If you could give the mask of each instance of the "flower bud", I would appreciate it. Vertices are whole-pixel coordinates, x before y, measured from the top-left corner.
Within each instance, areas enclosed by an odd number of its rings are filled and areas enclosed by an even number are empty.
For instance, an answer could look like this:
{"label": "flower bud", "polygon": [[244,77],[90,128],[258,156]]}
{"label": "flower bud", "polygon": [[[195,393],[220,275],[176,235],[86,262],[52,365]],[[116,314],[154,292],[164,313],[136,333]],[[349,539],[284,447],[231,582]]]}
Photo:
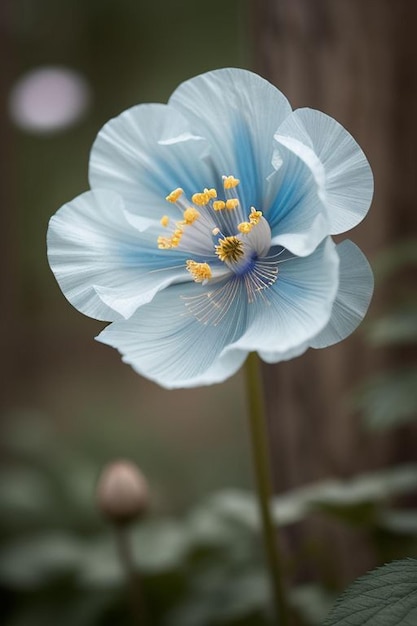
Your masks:
{"label": "flower bud", "polygon": [[104,516],[112,522],[116,524],[123,524],[131,522],[145,513],[149,504],[149,489],[146,479],[135,464],[129,461],[121,460],[105,466],[99,478],[96,490],[97,503]]}

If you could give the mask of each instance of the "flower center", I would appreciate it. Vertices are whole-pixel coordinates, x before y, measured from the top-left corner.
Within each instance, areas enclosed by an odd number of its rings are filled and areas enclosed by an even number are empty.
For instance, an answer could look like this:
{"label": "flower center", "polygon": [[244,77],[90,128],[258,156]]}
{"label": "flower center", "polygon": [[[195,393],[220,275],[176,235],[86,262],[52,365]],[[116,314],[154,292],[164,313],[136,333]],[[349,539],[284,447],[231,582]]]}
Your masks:
{"label": "flower center", "polygon": [[237,279],[244,278],[248,290],[249,302],[253,299],[255,293],[263,290],[275,282],[278,272],[278,264],[267,257],[271,246],[271,233],[269,225],[260,211],[252,207],[246,217],[235,189],[240,181],[233,176],[223,176],[224,198],[219,200],[217,190],[213,188],[206,188],[201,192],[194,193],[189,201],[181,188],[174,189],[165,199],[176,205],[182,217],[171,225],[171,219],[165,214],[161,219],[160,224],[171,232],[168,236],[159,236],[157,241],[159,249],[168,250],[175,248],[188,251],[194,256],[202,257],[201,262],[191,258],[186,261],[185,267],[195,282],[205,284],[210,281],[215,283],[228,276]]}
{"label": "flower center", "polygon": [[215,252],[219,259],[224,262],[236,263],[241,260],[244,255],[244,249],[242,240],[235,236],[230,236],[219,239],[219,243],[215,246]]}

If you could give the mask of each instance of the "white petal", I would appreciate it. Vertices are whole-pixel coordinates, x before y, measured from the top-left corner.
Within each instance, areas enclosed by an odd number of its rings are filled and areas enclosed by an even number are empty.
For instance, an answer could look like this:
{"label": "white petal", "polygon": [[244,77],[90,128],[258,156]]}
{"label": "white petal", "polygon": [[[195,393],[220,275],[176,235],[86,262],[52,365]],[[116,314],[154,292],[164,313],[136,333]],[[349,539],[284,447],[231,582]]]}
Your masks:
{"label": "white petal", "polygon": [[156,233],[149,232],[141,233],[127,220],[123,202],[120,196],[107,190],[96,190],[83,194],[64,206],[51,218],[47,235],[49,263],[65,296],[78,310],[93,318],[109,321],[131,315],[136,308],[149,301],[158,290],[173,282],[178,282],[191,279],[185,269],[185,255],[171,254],[158,250],[156,240]]}
{"label": "white petal", "polygon": [[208,146],[207,142],[199,136],[191,133],[186,119],[176,109],[160,104],[143,104],[129,109],[106,124],[98,134],[91,152],[89,178],[92,187],[112,189],[122,195],[126,207],[131,213],[150,218],[160,219],[164,213],[179,219],[178,209],[173,205],[165,201],[165,197],[175,188],[182,187],[189,196],[211,184],[213,176],[207,164]]}
{"label": "white petal", "polygon": [[308,342],[305,342],[289,350],[272,352],[270,351],[259,351],[259,355],[261,359],[268,363],[274,364],[283,361],[287,361],[297,357],[301,355],[310,347]]}
{"label": "white petal", "polygon": [[373,192],[373,176],[368,162],[362,150],[346,129],[332,118],[319,111],[303,108],[295,111],[283,122],[278,131],[279,135],[293,138],[304,144],[314,152],[324,166],[326,194],[331,224],[330,234],[338,234],[350,229],[357,225],[365,216],[371,203]]}
{"label": "white petal", "polygon": [[338,286],[338,271],[339,259],[332,239],[328,238],[309,257],[299,257],[291,258],[279,265],[278,278],[273,285],[259,294],[254,301],[248,304],[248,315],[247,330],[236,342],[231,345],[231,349],[240,349],[248,351],[258,351],[266,361],[285,360],[304,351],[313,337],[328,323]]}
{"label": "white petal", "polygon": [[334,303],[330,320],[328,324],[314,339],[310,344],[313,348],[322,348],[335,344],[350,335],[359,325],[366,313],[373,293],[373,273],[367,260],[361,251],[353,242],[347,240],[336,246],[340,258],[339,281],[339,289]]}
{"label": "white petal", "polygon": [[210,140],[215,169],[221,174],[232,174],[241,180],[242,200],[247,208],[258,203],[262,196],[262,188],[265,177],[272,171],[273,136],[280,124],[291,112],[291,107],[283,94],[266,80],[251,72],[241,69],[227,68],[206,73],[185,82],[178,87],[169,100],[169,104],[185,115],[190,122],[193,132]]}
{"label": "white petal", "polygon": [[187,303],[208,292],[204,288],[194,284],[172,286],[157,294],[153,301],[136,311],[130,319],[117,321],[108,326],[97,338],[101,342],[116,348],[123,356],[123,361],[129,364],[139,373],[167,388],[191,387],[219,382],[232,375],[244,361],[246,354],[239,351],[222,354],[224,348],[242,332],[244,320],[244,310],[237,306],[230,309],[222,322],[217,325],[199,321],[194,313],[187,307]]}
{"label": "white petal", "polygon": [[225,350],[210,368],[197,379],[194,379],[193,384],[183,385],[183,388],[193,386],[208,385],[222,382],[232,376],[241,368],[247,357],[248,352],[240,350]]}
{"label": "white petal", "polygon": [[277,140],[275,144],[277,152],[280,156],[280,167],[266,180],[264,214],[271,227],[272,233],[272,244],[282,246],[299,256],[308,256],[329,233],[330,225],[324,195],[322,167],[310,149],[294,140],[286,141]]}

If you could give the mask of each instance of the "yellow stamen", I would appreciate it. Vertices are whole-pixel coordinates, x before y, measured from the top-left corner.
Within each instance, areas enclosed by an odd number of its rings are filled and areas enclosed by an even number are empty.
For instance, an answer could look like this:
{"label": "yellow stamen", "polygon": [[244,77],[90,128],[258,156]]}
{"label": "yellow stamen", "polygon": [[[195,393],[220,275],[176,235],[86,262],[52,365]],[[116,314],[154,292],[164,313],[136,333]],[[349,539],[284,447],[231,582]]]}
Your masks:
{"label": "yellow stamen", "polygon": [[180,228],[177,228],[174,232],[172,237],[171,240],[172,247],[176,247],[179,245],[183,232],[184,231]]}
{"label": "yellow stamen", "polygon": [[239,184],[240,180],[232,176],[223,176],[223,181],[224,189],[230,189],[235,187]]}
{"label": "yellow stamen", "polygon": [[244,234],[248,234],[253,228],[255,226],[260,222],[262,216],[262,212],[257,210],[252,206],[251,211],[249,218],[249,222],[243,222],[238,225],[238,231]]}
{"label": "yellow stamen", "polygon": [[195,282],[199,283],[203,283],[211,279],[212,273],[210,266],[206,263],[199,263],[192,260],[186,260],[186,268],[192,276]]}
{"label": "yellow stamen", "polygon": [[238,227],[239,232],[243,233],[244,234],[248,234],[252,229],[254,225],[255,224],[253,224],[249,222],[243,222],[239,224]]}
{"label": "yellow stamen", "polygon": [[184,193],[182,188],[178,188],[174,190],[170,193],[170,194],[166,196],[166,200],[169,202],[173,203],[177,202],[177,201],[182,194]]}
{"label": "yellow stamen", "polygon": [[204,193],[195,193],[192,197],[192,202],[198,206],[202,206],[207,205],[210,199],[209,195],[210,194],[202,192]]}
{"label": "yellow stamen", "polygon": [[172,247],[171,239],[166,237],[160,236],[159,236],[157,240],[158,248],[161,249],[171,249]]}
{"label": "yellow stamen", "polygon": [[161,218],[160,222],[163,227],[167,227],[169,223],[169,217],[166,215],[165,215]]}
{"label": "yellow stamen", "polygon": [[205,188],[204,190],[204,194],[207,194],[209,198],[210,199],[217,198],[217,193],[216,189],[213,188],[209,189]]}
{"label": "yellow stamen", "polygon": [[189,207],[187,208],[186,208],[183,214],[184,219],[186,225],[190,225],[194,223],[198,218],[200,215],[199,211],[193,207]]}
{"label": "yellow stamen", "polygon": [[234,210],[239,204],[239,202],[237,198],[234,198],[226,200],[226,208],[229,210]]}
{"label": "yellow stamen", "polygon": [[219,240],[218,244],[215,248],[215,252],[221,261],[237,262],[244,254],[243,246],[242,242],[238,237],[234,236],[230,236]]}
{"label": "yellow stamen", "polygon": [[224,209],[226,205],[226,204],[224,201],[220,200],[213,202],[213,208],[215,211],[219,211]]}
{"label": "yellow stamen", "polygon": [[259,223],[262,216],[262,212],[261,211],[257,211],[253,206],[251,209],[251,212],[249,216],[249,217],[251,224],[255,225]]}

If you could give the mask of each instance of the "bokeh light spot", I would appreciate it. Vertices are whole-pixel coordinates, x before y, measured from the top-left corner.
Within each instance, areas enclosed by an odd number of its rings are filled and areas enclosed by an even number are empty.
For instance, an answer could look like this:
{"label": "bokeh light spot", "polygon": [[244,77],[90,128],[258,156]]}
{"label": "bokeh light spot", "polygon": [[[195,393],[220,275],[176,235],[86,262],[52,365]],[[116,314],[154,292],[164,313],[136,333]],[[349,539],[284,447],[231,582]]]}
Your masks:
{"label": "bokeh light spot", "polygon": [[31,132],[40,133],[49,133],[65,129],[71,126],[81,119],[88,109],[91,99],[91,90],[86,80],[80,73],[68,68],[51,66],[34,69],[26,73],[16,82],[11,91],[9,99],[9,112],[11,118],[18,127]]}

